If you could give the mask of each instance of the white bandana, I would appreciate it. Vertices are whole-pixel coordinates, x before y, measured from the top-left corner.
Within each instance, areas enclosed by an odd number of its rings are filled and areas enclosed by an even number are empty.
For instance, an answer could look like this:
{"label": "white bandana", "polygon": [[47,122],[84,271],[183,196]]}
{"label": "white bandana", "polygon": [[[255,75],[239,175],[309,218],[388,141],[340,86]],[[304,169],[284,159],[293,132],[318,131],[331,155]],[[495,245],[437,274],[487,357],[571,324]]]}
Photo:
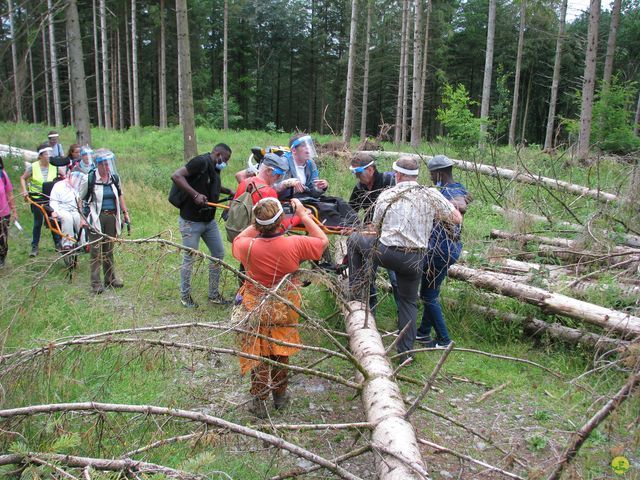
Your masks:
{"label": "white bandana", "polygon": [[418,176],[419,174],[419,169],[412,170],[406,169],[397,165],[397,162],[394,162],[392,167],[394,171],[407,175],[412,176]]}
{"label": "white bandana", "polygon": [[283,209],[282,205],[279,200],[274,198],[269,197],[259,200],[253,208],[255,216],[255,208],[260,205],[265,203],[268,201],[277,203],[278,207],[278,210],[272,218],[264,220],[258,219],[256,216],[255,221],[260,225],[266,226],[274,224],[280,217],[283,213]]}
{"label": "white bandana", "polygon": [[47,152],[52,153],[53,151],[54,150],[50,147],[46,147],[39,150],[38,151],[38,155],[42,155],[40,154]]}

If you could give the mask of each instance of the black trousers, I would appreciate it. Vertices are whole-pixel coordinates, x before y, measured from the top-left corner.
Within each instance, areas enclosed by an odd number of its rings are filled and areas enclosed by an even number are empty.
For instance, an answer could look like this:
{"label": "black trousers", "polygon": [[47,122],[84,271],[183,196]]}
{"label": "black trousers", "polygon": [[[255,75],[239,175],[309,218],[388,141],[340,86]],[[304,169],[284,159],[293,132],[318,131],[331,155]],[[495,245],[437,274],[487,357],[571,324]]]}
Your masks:
{"label": "black trousers", "polygon": [[414,251],[410,252],[392,247],[388,247],[380,243],[377,236],[355,233],[348,238],[349,278],[350,290],[353,299],[366,302],[369,295],[369,287],[374,280],[375,266],[382,266],[396,272],[397,285],[398,326],[399,332],[408,327],[397,343],[397,352],[401,353],[412,349],[415,341],[417,329],[416,322],[418,309],[417,304],[418,290],[422,271],[421,266],[425,251]]}

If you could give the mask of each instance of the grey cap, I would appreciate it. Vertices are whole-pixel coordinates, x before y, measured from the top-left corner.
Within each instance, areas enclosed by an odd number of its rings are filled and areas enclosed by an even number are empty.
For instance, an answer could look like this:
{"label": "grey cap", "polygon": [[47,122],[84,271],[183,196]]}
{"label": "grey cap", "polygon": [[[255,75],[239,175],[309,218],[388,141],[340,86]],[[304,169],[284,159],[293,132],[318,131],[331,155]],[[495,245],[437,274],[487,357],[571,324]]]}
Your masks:
{"label": "grey cap", "polygon": [[289,163],[286,157],[278,155],[274,153],[266,153],[262,160],[261,165],[268,167],[277,168],[284,171],[286,174],[289,170]]}
{"label": "grey cap", "polygon": [[431,158],[428,162],[428,170],[430,171],[442,169],[451,166],[455,163],[445,155],[436,155]]}

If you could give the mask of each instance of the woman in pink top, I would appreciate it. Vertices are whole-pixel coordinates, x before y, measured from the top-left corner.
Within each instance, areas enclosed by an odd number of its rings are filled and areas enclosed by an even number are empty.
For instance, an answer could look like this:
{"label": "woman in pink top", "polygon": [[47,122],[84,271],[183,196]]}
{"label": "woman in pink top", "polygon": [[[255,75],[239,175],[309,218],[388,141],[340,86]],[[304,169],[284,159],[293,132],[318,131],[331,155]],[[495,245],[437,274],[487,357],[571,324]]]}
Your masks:
{"label": "woman in pink top", "polygon": [[13,195],[13,187],[8,175],[5,170],[2,158],[0,156],[0,269],[4,266],[6,257],[8,250],[8,236],[11,217],[13,215],[14,221],[18,219],[17,211]]}

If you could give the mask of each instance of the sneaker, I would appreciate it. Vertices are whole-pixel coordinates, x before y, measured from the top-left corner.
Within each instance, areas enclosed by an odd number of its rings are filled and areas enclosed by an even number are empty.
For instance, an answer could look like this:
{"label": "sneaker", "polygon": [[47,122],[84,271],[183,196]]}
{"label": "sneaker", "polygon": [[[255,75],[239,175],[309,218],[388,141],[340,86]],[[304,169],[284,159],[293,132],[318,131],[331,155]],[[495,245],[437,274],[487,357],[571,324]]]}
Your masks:
{"label": "sneaker", "polygon": [[115,279],[110,282],[105,282],[105,287],[112,288],[123,288],[124,284],[122,280],[116,279]]}
{"label": "sneaker", "polygon": [[199,306],[193,299],[189,294],[189,296],[181,298],[181,303],[184,307],[196,309]]}
{"label": "sneaker", "polygon": [[220,295],[219,293],[214,296],[212,296],[208,297],[208,301],[213,304],[225,306],[230,304],[233,303],[229,300],[224,299],[221,294]]}
{"label": "sneaker", "polygon": [[29,257],[35,257],[38,255],[39,251],[39,250],[38,246],[32,246],[30,253],[29,252]]}
{"label": "sneaker", "polygon": [[276,410],[279,410],[286,407],[289,403],[290,401],[290,397],[287,392],[282,392],[284,393],[279,394],[274,391],[273,392],[273,398],[274,406]]}
{"label": "sneaker", "polygon": [[416,341],[420,343],[426,344],[431,342],[433,341],[430,335],[425,335],[418,333],[416,336]]}
{"label": "sneaker", "polygon": [[445,349],[448,347],[451,342],[451,340],[450,340],[446,342],[440,342],[436,340],[432,340],[429,342],[425,343],[425,347],[428,348]]}

